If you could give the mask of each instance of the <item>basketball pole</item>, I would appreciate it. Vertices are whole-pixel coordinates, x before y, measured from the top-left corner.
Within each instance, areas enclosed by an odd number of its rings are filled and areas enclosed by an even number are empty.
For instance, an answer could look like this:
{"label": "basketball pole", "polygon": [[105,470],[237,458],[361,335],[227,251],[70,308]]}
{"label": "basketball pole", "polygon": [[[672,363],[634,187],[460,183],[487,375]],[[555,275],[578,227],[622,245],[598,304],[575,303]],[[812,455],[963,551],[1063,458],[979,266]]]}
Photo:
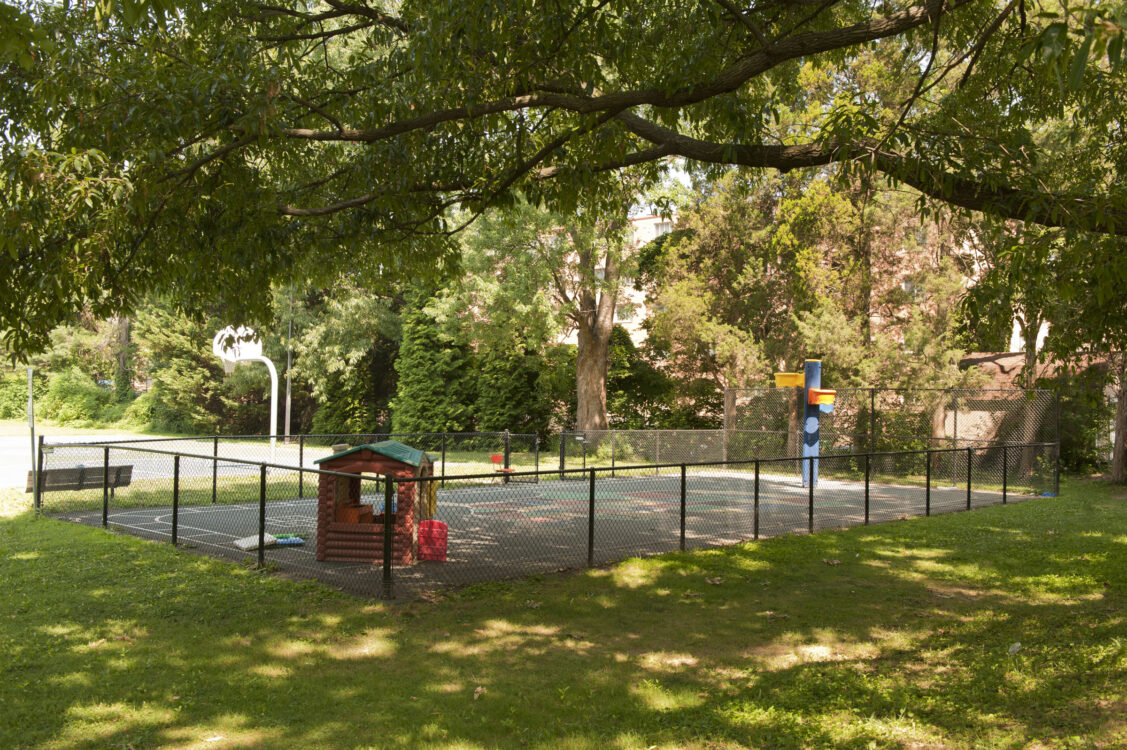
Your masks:
{"label": "basketball pole", "polygon": [[[213,352],[223,363],[225,372],[230,373],[238,361],[261,361],[267,366],[270,375],[271,385],[269,438],[270,436],[271,462],[276,461],[276,445],[278,410],[278,377],[276,369],[272,361],[262,354],[262,343],[252,329],[242,326],[237,329],[229,326],[218,332],[213,339]],[[230,348],[225,344],[228,338],[232,338],[235,342]]]}

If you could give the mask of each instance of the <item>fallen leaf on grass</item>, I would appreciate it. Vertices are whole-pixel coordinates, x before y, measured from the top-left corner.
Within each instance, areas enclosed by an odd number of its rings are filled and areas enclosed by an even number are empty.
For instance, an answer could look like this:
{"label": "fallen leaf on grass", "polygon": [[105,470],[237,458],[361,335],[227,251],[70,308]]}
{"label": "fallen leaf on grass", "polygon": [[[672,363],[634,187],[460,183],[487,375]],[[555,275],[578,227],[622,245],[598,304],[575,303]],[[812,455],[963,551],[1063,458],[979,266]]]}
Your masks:
{"label": "fallen leaf on grass", "polygon": [[479,697],[487,692],[487,689],[483,686],[477,686],[474,691],[473,695],[473,699],[476,701]]}
{"label": "fallen leaf on grass", "polygon": [[705,578],[706,582],[713,585],[720,585],[723,581],[723,577],[714,577],[712,578]]}
{"label": "fallen leaf on grass", "polygon": [[106,643],[106,639],[102,638],[88,643],[87,647],[92,649],[100,646]]}
{"label": "fallen leaf on grass", "polygon": [[822,562],[828,565],[833,566],[837,566],[841,564],[840,560],[836,560],[823,559]]}
{"label": "fallen leaf on grass", "polygon": [[788,619],[790,615],[783,613],[777,613],[773,611],[768,611],[764,613],[768,620]]}
{"label": "fallen leaf on grass", "polygon": [[1008,653],[1011,655],[1016,655],[1021,649],[1023,645],[1019,642],[1013,642],[1008,649]]}
{"label": "fallen leaf on grass", "polygon": [[541,607],[542,603],[538,601],[532,600],[526,600],[525,604],[528,608],[533,609],[537,609]]}
{"label": "fallen leaf on grass", "polygon": [[682,593],[682,597],[698,597],[702,594],[690,590]]}

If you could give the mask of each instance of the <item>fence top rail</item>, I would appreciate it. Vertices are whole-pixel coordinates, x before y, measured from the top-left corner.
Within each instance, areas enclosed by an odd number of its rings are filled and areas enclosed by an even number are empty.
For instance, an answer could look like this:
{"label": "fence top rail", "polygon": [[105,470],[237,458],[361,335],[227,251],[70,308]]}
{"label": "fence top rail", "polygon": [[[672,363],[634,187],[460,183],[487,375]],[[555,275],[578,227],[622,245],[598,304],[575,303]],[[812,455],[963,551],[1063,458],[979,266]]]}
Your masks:
{"label": "fence top rail", "polygon": [[[681,462],[658,464],[643,464],[623,466],[611,466],[568,469],[544,469],[506,473],[506,477],[532,477],[571,474],[582,476],[594,473],[624,472],[645,470],[714,467],[747,466],[788,462],[800,462],[814,460],[839,461],[851,458],[869,458],[927,454],[964,454],[969,451],[998,449],[1049,447],[1056,447],[1056,443],[1013,443],[993,446],[931,449],[922,449],[907,451],[891,451],[820,456],[786,457],[724,461]],[[496,474],[474,474],[470,475],[446,475],[442,477],[410,477],[394,480],[403,483],[429,481],[441,478],[447,483],[462,480],[496,479]]]}
{"label": "fence top rail", "polygon": [[[716,429],[684,430],[647,429],[633,430],[623,429],[576,431],[562,432],[560,437],[580,437],[593,434],[640,434],[663,433],[720,434],[739,435],[754,434],[788,435],[799,434],[802,430],[734,429],[714,428]],[[1007,443],[1007,441],[976,438],[935,437],[885,433],[878,433],[881,439],[894,439],[932,441],[951,441],[956,440],[961,443],[984,443],[984,447],[999,446]],[[821,430],[822,439],[850,437],[871,437],[873,433],[863,432],[842,432],[824,426]]]}
{"label": "fence top rail", "polygon": [[[117,443],[100,443],[84,442],[78,443],[44,445],[49,448],[61,448],[76,447],[109,449],[167,456],[178,458],[187,458],[227,464],[239,464],[265,468],[271,468],[294,472],[300,471],[311,474],[320,474],[368,480],[382,480],[385,475],[372,475],[340,472],[329,470],[230,457],[191,453],[142,447],[134,447]],[[424,477],[428,480],[435,477]]]}
{"label": "fence top rail", "polygon": [[[113,445],[186,441],[201,442],[240,440],[265,440],[269,439],[292,440],[314,438],[337,438],[342,439],[380,436],[395,437],[483,437],[504,436],[506,432],[397,433],[393,432],[371,432],[367,433],[314,433],[283,435],[256,434],[236,435],[205,435],[170,437],[157,437],[127,438],[91,441],[51,442],[49,436],[43,436],[44,444],[49,446],[64,447],[88,445]],[[536,433],[517,433],[509,432],[509,438],[538,438]]]}
{"label": "fence top rail", "polygon": [[[733,466],[821,460],[834,461],[852,458],[948,453],[960,453],[977,450],[973,447],[841,454],[824,456],[779,457],[730,461],[683,462],[606,467],[592,467],[572,469],[552,469],[506,472],[504,477],[537,477],[547,475],[579,474],[641,470],[671,469],[683,467]],[[353,478],[369,481],[382,481],[386,476],[358,473],[351,473],[235,458],[219,457],[208,454],[195,454],[140,447],[125,447],[118,444],[85,442],[69,444],[57,444],[49,447],[76,447],[112,449],[210,461],[221,461],[227,464],[233,463],[314,474]],[[496,473],[482,474],[454,475],[418,477],[394,477],[395,483],[406,483],[442,480],[448,482],[463,480],[497,479]],[[1057,443],[1005,443],[985,448],[1019,448],[1056,447]]]}
{"label": "fence top rail", "polygon": [[[988,393],[1000,392],[1005,393],[1041,393],[1056,394],[1051,389],[1037,388],[1032,389],[1018,388],[979,388],[957,387],[946,388],[920,387],[915,388],[895,387],[865,386],[867,387],[838,387],[834,389],[839,392],[843,391],[858,392],[963,392],[973,393],[977,392]],[[794,390],[792,386],[781,387],[775,386],[753,386],[726,389],[733,391],[761,391]]]}

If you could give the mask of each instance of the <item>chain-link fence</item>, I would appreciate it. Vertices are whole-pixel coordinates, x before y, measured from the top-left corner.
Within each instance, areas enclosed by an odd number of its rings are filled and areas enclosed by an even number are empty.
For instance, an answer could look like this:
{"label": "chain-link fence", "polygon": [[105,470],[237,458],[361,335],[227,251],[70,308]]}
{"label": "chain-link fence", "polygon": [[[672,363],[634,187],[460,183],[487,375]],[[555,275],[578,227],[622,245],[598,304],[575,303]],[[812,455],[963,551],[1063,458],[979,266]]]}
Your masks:
{"label": "chain-link fence", "polygon": [[[144,445],[74,443],[43,446],[34,488],[36,510],[46,516],[97,525],[211,555],[321,581],[360,595],[407,597],[449,587],[603,564],[633,556],[728,544],[786,533],[800,533],[980,507],[1052,493],[1056,482],[1055,444],[1033,443],[828,455],[818,459],[785,457],[740,461],[714,458],[722,446],[702,438],[692,450],[659,463],[418,477],[389,477],[345,473]],[[659,439],[654,443],[613,443],[637,460],[651,450],[671,451],[675,443]],[[601,439],[584,443],[595,457],[612,448]],[[818,481],[803,484],[803,465]]]}
{"label": "chain-link fence", "polygon": [[[1008,443],[1057,442],[1059,434],[1059,401],[1057,395],[1047,390],[993,389],[908,389],[838,388],[833,412],[821,415],[820,434],[823,454],[839,452],[908,451],[929,448],[960,448]],[[732,434],[749,433],[760,435],[759,456],[798,455],[801,438],[801,388],[727,389],[725,397],[725,430]]]}
{"label": "chain-link fence", "polygon": [[541,450],[539,435],[504,432],[441,433],[390,433],[313,434],[286,436],[257,435],[135,439],[98,443],[121,447],[155,448],[167,452],[199,455],[206,454],[215,458],[268,463],[313,469],[317,460],[331,455],[333,446],[344,444],[353,446],[395,439],[427,453],[433,459],[437,475],[489,473],[499,468],[536,471],[540,468]]}

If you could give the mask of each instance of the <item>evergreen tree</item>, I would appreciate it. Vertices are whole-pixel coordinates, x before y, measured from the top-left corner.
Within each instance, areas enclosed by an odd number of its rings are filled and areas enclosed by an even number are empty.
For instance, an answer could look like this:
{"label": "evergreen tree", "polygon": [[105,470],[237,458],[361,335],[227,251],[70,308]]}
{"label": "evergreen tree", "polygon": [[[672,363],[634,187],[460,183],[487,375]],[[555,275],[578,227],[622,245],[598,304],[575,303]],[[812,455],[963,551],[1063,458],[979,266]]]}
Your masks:
{"label": "evergreen tree", "polygon": [[455,318],[440,322],[427,307],[429,296],[415,293],[408,301],[402,314],[402,336],[395,368],[398,375],[398,388],[391,406],[394,432],[463,432],[473,430],[473,405],[476,397],[473,361],[465,336]]}
{"label": "evergreen tree", "polygon": [[521,433],[547,433],[552,407],[548,390],[542,381],[544,362],[542,353],[526,349],[513,336],[509,341],[497,340],[482,348],[478,354],[480,375],[476,405],[478,429],[485,431],[497,431],[508,430]]}

